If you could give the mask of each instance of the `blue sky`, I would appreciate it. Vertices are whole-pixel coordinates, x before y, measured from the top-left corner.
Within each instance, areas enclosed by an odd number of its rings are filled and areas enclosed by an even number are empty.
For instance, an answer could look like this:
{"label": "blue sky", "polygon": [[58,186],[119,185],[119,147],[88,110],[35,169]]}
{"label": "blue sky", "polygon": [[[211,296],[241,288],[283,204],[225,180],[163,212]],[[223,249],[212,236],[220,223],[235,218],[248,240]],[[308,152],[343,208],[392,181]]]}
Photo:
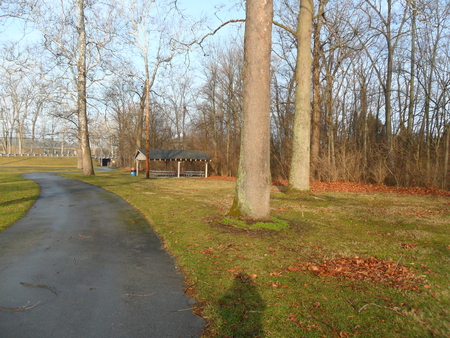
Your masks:
{"label": "blue sky", "polygon": [[[231,19],[241,19],[245,18],[244,4],[242,0],[177,0],[177,4],[180,9],[184,9],[186,14],[190,16],[195,20],[199,20],[204,17],[208,18],[208,25],[210,29],[214,29],[224,22]],[[10,22],[7,27],[3,27],[0,31],[0,38],[9,38],[14,39],[21,38],[22,34],[15,26],[15,24]]]}
{"label": "blue sky", "polygon": [[[240,0],[228,0],[230,1],[222,0],[178,0],[178,7],[185,9],[187,14],[195,19],[199,20],[202,18],[207,18],[207,26],[210,31],[215,30],[222,23],[232,19],[244,19],[245,17],[244,3]],[[223,35],[233,31],[237,24],[232,24],[223,28],[222,28],[218,35]]]}

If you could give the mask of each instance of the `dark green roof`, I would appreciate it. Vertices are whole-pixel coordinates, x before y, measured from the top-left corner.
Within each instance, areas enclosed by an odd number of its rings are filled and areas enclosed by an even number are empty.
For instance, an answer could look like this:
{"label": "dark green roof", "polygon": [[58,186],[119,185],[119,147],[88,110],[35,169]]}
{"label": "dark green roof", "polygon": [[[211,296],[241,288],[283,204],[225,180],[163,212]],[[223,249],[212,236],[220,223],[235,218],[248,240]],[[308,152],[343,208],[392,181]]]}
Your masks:
{"label": "dark green roof", "polygon": [[[157,149],[150,149],[150,160],[171,161],[211,161],[211,159],[204,151],[184,150],[179,150]],[[143,154],[143,160],[146,156],[146,149],[139,149],[135,157],[136,159],[141,153],[141,158]]]}

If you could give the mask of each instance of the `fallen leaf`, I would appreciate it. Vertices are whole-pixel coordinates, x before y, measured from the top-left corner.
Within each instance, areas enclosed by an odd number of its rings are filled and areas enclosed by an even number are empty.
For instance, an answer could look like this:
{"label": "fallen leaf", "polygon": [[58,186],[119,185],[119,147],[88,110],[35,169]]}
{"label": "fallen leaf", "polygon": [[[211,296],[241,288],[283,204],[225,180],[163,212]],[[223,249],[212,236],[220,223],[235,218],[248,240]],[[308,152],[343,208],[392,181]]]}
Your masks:
{"label": "fallen leaf", "polygon": [[[271,276],[282,276],[282,273],[275,272],[271,272],[270,275]],[[299,270],[294,270],[296,271],[297,271]],[[292,271],[293,271],[293,270],[289,270]]]}
{"label": "fallen leaf", "polygon": [[288,266],[287,269],[288,270],[292,272],[293,272],[301,270],[301,267],[298,267]]}

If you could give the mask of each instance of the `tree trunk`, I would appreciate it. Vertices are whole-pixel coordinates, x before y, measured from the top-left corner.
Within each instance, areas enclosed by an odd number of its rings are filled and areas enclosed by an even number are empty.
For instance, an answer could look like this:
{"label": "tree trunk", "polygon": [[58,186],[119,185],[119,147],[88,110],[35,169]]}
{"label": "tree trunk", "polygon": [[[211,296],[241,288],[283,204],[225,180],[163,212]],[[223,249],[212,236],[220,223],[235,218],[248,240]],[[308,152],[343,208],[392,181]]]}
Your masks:
{"label": "tree trunk", "polygon": [[77,92],[78,92],[77,101],[78,112],[80,144],[82,160],[83,172],[84,175],[94,175],[93,165],[91,155],[91,151],[89,141],[89,137],[87,117],[86,82],[86,37],[84,11],[84,0],[77,0],[78,10],[78,53],[77,72],[78,70]]}
{"label": "tree trunk", "polygon": [[433,74],[435,70],[436,64],[436,55],[437,47],[439,39],[439,34],[433,47],[433,51],[429,67],[429,73],[426,80],[427,82],[425,92],[424,112],[425,130],[425,137],[426,145],[425,143],[426,151],[426,184],[432,184],[431,161],[431,144],[432,140],[431,129],[431,123],[430,114],[432,97]]}
{"label": "tree trunk", "polygon": [[271,45],[273,10],[273,1],[246,0],[246,18],[244,42],[244,73],[243,96],[243,121],[241,137],[241,147],[238,174],[236,185],[236,194],[230,214],[252,221],[259,220],[266,221],[270,220],[270,186],[271,182],[270,169],[270,75]]}
{"label": "tree trunk", "polygon": [[[368,165],[368,146],[367,142],[368,134],[368,108],[367,89],[366,78],[361,75],[361,91],[360,96],[361,104],[361,113],[360,117],[361,121],[360,126],[362,127],[362,131],[361,135],[362,139],[363,157],[363,163],[364,173],[368,172],[367,171]],[[365,179],[369,178],[366,175]]]}
{"label": "tree trunk", "polygon": [[406,142],[407,152],[406,179],[406,185],[410,186],[411,182],[411,172],[413,151],[412,133],[414,112],[415,92],[415,85],[416,69],[415,71],[416,63],[416,16],[417,18],[416,0],[411,0],[412,15],[411,22],[411,55],[410,70],[409,93],[409,104],[408,108],[407,129],[407,138]]}
{"label": "tree trunk", "polygon": [[320,35],[323,23],[323,14],[324,8],[328,0],[321,0],[319,6],[319,14],[314,25],[314,29],[313,36],[314,38],[313,55],[312,71],[313,75],[313,102],[311,118],[311,165],[314,171],[313,173],[313,177],[317,178],[317,174],[320,151],[320,133],[321,113],[320,80],[320,59],[322,55],[321,50],[321,42]]}
{"label": "tree trunk", "polygon": [[450,184],[449,169],[449,162],[450,142],[450,124],[448,124],[446,128],[445,137],[445,141],[444,148],[445,146],[444,155],[443,180],[442,187],[444,189],[449,189],[450,187],[449,182]]}
{"label": "tree trunk", "polygon": [[140,102],[138,115],[137,119],[136,138],[136,149],[138,149],[142,148],[142,138],[143,128],[144,112],[146,108],[146,104],[147,90],[148,82],[146,78],[144,85],[142,96],[140,98]]}
{"label": "tree trunk", "polygon": [[145,97],[146,95],[145,116],[146,116],[145,121],[146,129],[145,127],[146,133],[145,131],[146,141],[146,179],[149,179],[150,175],[150,90],[149,71],[147,51],[144,57],[145,66],[146,86]]}
{"label": "tree trunk", "polygon": [[310,115],[311,107],[310,95],[311,79],[311,32],[313,15],[314,9],[313,0],[301,0],[298,18],[297,35],[297,50],[296,73],[295,73],[297,85],[295,95],[295,115],[294,122],[293,151],[290,170],[288,191],[310,191],[310,133],[311,119]]}
{"label": "tree trunk", "polygon": [[336,170],[336,164],[335,141],[335,126],[333,114],[333,99],[332,82],[333,80],[329,70],[327,68],[326,85],[326,104],[327,126],[327,133],[328,155],[328,163],[330,170],[334,173],[332,178],[334,181],[337,177],[335,176]]}

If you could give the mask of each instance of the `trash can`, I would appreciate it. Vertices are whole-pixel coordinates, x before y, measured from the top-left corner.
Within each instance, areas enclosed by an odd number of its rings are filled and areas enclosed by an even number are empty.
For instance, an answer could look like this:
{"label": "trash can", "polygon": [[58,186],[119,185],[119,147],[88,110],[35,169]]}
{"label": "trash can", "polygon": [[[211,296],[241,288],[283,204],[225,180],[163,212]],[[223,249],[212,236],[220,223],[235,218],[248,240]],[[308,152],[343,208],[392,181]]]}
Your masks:
{"label": "trash can", "polygon": [[131,176],[136,176],[136,168],[132,167],[131,170]]}

